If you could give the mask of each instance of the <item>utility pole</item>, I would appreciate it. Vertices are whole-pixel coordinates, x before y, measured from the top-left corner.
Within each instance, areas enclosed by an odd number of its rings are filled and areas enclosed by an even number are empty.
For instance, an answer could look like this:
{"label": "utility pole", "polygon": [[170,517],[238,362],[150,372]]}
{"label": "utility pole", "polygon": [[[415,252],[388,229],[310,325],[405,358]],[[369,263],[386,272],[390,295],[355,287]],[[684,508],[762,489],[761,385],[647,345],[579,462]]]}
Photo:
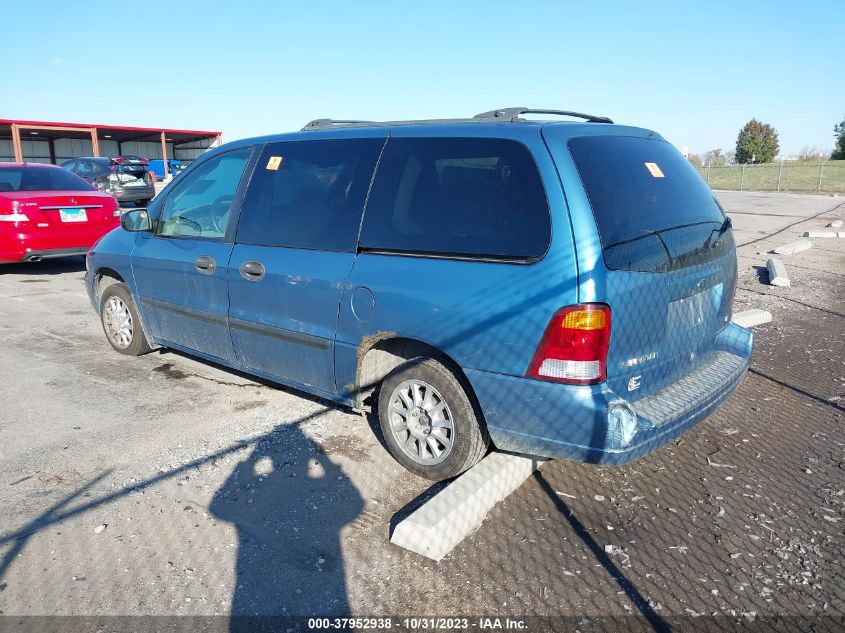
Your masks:
{"label": "utility pole", "polygon": [[827,159],[824,159],[820,164],[819,179],[818,184],[817,193],[820,193],[821,191],[823,175],[824,166]]}

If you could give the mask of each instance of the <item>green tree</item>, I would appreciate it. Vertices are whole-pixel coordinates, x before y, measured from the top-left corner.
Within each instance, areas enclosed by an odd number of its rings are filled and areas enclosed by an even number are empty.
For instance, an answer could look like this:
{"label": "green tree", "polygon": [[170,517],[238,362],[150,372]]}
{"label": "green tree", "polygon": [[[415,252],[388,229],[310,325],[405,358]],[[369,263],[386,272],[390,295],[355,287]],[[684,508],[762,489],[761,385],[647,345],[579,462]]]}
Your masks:
{"label": "green tree", "polygon": [[751,119],[739,132],[736,145],[736,162],[741,163],[761,163],[772,162],[778,154],[779,148],[778,136],[776,130],[770,125],[761,122],[756,119]]}
{"label": "green tree", "polygon": [[834,132],[836,140],[836,144],[831,156],[831,160],[845,160],[845,117],[842,122],[834,126]]}
{"label": "green tree", "polygon": [[688,156],[688,161],[693,165],[698,167],[702,166],[702,162],[701,158],[698,154],[692,153],[691,152]]}

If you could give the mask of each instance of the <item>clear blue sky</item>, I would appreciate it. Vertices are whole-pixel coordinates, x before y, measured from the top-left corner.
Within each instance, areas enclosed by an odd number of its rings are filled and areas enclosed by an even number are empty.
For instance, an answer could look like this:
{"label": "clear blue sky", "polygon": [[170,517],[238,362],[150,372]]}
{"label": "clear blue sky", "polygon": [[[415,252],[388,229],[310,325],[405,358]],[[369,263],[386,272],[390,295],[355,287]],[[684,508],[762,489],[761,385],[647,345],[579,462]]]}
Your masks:
{"label": "clear blue sky", "polygon": [[810,144],[829,151],[833,146],[832,126],[845,117],[845,1],[820,1],[598,2],[465,1],[377,2],[268,1],[116,0],[79,2],[0,0],[3,58],[0,86],[0,117],[221,130],[225,140],[296,129],[316,117],[387,119],[463,116],[498,107],[516,105],[581,110],[657,130],[676,145],[699,153],[715,147],[732,150],[739,128],[752,116],[772,124],[779,132],[782,152],[789,155]]}

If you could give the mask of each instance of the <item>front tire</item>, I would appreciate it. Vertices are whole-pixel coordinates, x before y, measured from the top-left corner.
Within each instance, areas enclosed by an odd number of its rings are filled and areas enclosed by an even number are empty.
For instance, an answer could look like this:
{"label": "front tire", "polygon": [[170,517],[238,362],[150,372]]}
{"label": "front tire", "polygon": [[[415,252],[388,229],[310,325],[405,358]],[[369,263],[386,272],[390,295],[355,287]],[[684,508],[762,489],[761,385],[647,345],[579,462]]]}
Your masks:
{"label": "front tire", "polygon": [[122,354],[138,356],[148,353],[151,349],[141,326],[137,310],[127,286],[123,283],[115,283],[106,287],[103,292],[100,303],[100,317],[106,337],[114,350]]}
{"label": "front tire", "polygon": [[406,469],[423,477],[437,481],[454,477],[476,464],[486,453],[489,443],[488,434],[473,403],[456,375],[442,363],[432,358],[415,358],[394,369],[384,380],[380,388],[378,407],[380,426],[390,453]]}

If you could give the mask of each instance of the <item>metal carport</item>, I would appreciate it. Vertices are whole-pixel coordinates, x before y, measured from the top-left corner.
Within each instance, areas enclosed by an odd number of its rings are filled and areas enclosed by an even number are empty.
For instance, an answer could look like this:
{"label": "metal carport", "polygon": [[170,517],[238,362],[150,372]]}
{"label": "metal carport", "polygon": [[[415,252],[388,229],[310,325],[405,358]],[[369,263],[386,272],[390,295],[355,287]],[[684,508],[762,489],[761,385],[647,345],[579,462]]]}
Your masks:
{"label": "metal carport", "polygon": [[[57,163],[77,156],[117,156],[124,153],[148,155],[152,158],[171,158],[189,162],[208,149],[221,144],[221,132],[159,128],[5,119],[0,119],[0,161],[5,160]],[[165,160],[165,175],[168,168]]]}

